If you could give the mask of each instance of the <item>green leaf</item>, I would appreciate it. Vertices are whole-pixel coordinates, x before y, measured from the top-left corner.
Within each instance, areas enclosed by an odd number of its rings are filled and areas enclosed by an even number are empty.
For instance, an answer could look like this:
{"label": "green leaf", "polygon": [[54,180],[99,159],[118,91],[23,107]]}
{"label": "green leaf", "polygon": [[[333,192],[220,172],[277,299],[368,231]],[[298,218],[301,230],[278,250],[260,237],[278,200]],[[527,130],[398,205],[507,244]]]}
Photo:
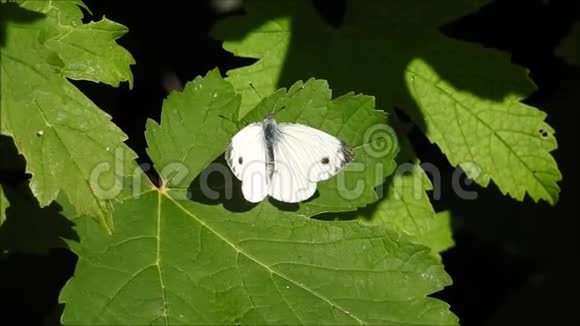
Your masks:
{"label": "green leaf", "polygon": [[4,193],[4,191],[1,184],[0,185],[0,227],[6,220],[6,211],[10,205]]}
{"label": "green leaf", "polygon": [[46,206],[58,197],[60,190],[64,191],[79,214],[97,217],[106,228],[112,228],[109,199],[116,197],[118,175],[129,175],[133,172],[135,155],[123,142],[127,136],[110,121],[111,117],[97,107],[65,78],[99,81],[116,86],[122,81],[131,81],[132,76],[128,65],[135,63],[130,54],[113,41],[127,31],[124,27],[104,19],[97,23],[81,24],[82,12],[75,2],[65,1],[25,1],[20,6],[15,3],[1,3],[0,27],[3,35],[0,51],[0,98],[0,134],[12,136],[19,152],[27,159],[26,171],[32,175],[31,186],[32,192],[42,206]]}
{"label": "green leaf", "polygon": [[[282,89],[267,97],[252,111],[244,117],[245,122],[262,121],[269,112],[276,108],[284,108],[274,116],[278,122],[297,122],[306,124],[333,134],[352,146],[355,152],[355,159],[345,171],[334,178],[318,184],[318,198],[300,205],[295,211],[303,215],[313,215],[321,212],[354,210],[379,199],[372,187],[379,186],[395,167],[394,158],[398,152],[395,134],[389,128],[385,123],[384,113],[374,109],[374,100],[371,96],[347,94],[332,100],[328,84],[321,80],[310,80],[305,83],[297,82],[287,91]],[[149,119],[146,134],[149,145],[148,152],[165,182],[165,187],[186,189],[196,176],[222,153],[237,130],[232,122],[226,119],[237,119],[240,96],[235,94],[230,84],[224,81],[215,69],[204,79],[199,78],[188,84],[182,93],[173,93],[165,102],[160,125]],[[376,152],[374,142],[380,140],[386,142],[385,147]],[[195,108],[186,112],[182,109],[189,106]]]}
{"label": "green leaf", "polygon": [[[168,182],[158,189],[147,183],[126,200],[115,204],[116,232],[107,237],[91,219],[78,219],[76,229],[82,242],[68,242],[79,258],[74,275],[62,291],[60,301],[66,304],[62,320],[64,325],[91,324],[188,324],[358,324],[455,325],[459,322],[444,302],[427,296],[452,283],[441,264],[428,248],[409,242],[404,235],[354,221],[330,222],[307,218],[319,211],[315,203],[328,201],[326,209],[345,210],[347,206],[333,200],[332,187],[320,188],[320,196],[294,210],[278,207],[266,200],[254,206],[245,206],[240,196],[239,183],[234,182],[228,169],[216,169],[222,188],[233,190],[233,195],[221,194],[217,201],[204,203],[187,199],[185,186],[195,174],[207,172],[199,162],[225,165],[222,159],[213,160],[224,150],[230,136],[212,130],[227,123],[217,115],[228,117],[237,115],[239,97],[211,71],[204,79],[199,78],[187,85],[183,93],[173,93],[165,103],[160,125],[149,122],[147,134],[150,154],[156,168],[163,171],[165,162],[181,164],[193,172],[174,184]],[[302,121],[337,132],[361,150],[367,145],[360,132],[376,121],[369,97],[350,94],[331,100],[327,84],[319,80],[310,80],[268,96],[246,119],[262,117],[262,110],[287,107],[275,114],[280,121]],[[204,115],[206,125],[216,127],[193,130],[195,137],[181,129],[198,126],[190,120]],[[352,177],[364,181],[368,172],[355,172]],[[343,119],[347,109],[361,120]],[[198,152],[195,157],[182,154],[188,151],[186,144]],[[374,182],[364,184],[364,188],[373,189]],[[208,142],[221,150],[204,147]],[[382,160],[390,162],[392,152]],[[203,99],[216,99],[209,103]]]}
{"label": "green leaf", "polygon": [[550,152],[558,147],[553,130],[544,120],[547,114],[520,102],[522,96],[508,95],[500,102],[478,98],[469,92],[461,91],[441,79],[434,69],[423,62],[416,61],[411,63],[406,77],[410,90],[417,100],[425,117],[428,126],[427,135],[431,140],[437,143],[452,164],[460,166],[469,178],[486,187],[492,177],[502,193],[507,194],[518,200],[523,200],[526,191],[535,202],[542,199],[553,205],[557,202],[560,190],[557,183],[562,177],[555,161]]}
{"label": "green leaf", "polygon": [[413,242],[430,247],[434,253],[439,253],[450,248],[454,245],[450,225],[450,217],[448,213],[442,213],[436,214],[425,191],[431,191],[433,187],[415,154],[406,140],[401,142],[402,152],[397,159],[399,166],[393,175],[385,182],[386,188],[385,197],[377,203],[363,209],[357,213],[361,218],[369,220],[370,223],[382,226],[390,230],[402,233],[408,236]]}
{"label": "green leaf", "polygon": [[77,27],[69,27],[63,35],[63,30],[59,30],[59,37],[48,39],[45,46],[58,53],[60,57],[65,64],[62,73],[69,78],[77,80],[87,80],[104,83],[116,87],[123,81],[127,81],[131,89],[133,85],[133,78],[130,67],[135,61],[128,51],[113,42],[129,31],[126,27],[103,17],[101,21],[81,25]]}
{"label": "green leaf", "polygon": [[524,69],[511,64],[508,56],[497,51],[450,39],[439,32],[438,28],[454,19],[477,10],[483,1],[450,0],[433,2],[425,1],[348,1],[342,24],[336,28],[328,25],[317,14],[310,1],[293,1],[282,3],[267,1],[245,1],[247,16],[229,18],[217,26],[214,34],[225,41],[223,47],[237,56],[260,59],[252,65],[228,71],[228,79],[243,96],[242,113],[248,110],[258,101],[249,84],[254,85],[260,93],[267,93],[294,80],[315,76],[329,80],[336,92],[344,92],[353,88],[377,96],[377,105],[391,111],[395,106],[405,110],[423,130],[431,141],[438,145],[454,166],[459,166],[480,185],[487,186],[492,179],[502,192],[522,201],[527,192],[534,201],[544,200],[553,205],[558,201],[560,173],[550,152],[557,147],[554,131],[544,121],[546,113],[519,102],[536,89]]}
{"label": "green leaf", "polygon": [[264,202],[250,212],[234,214],[222,208],[175,200],[172,194],[153,191],[127,201],[115,209],[117,229],[111,238],[106,238],[91,220],[83,219],[77,227],[83,242],[73,248],[79,257],[75,274],[60,296],[65,305],[63,325],[90,324],[165,324],[307,324],[311,325],[370,324],[440,325],[458,323],[445,303],[424,296],[450,284],[450,279],[427,248],[415,245],[392,233],[385,234],[381,229],[364,226],[357,222],[325,222],[301,218],[291,213],[280,211]]}
{"label": "green leaf", "polygon": [[163,113],[161,117],[161,124],[164,128],[151,119],[147,121],[146,136],[149,144],[147,151],[168,188],[187,188],[196,176],[200,174],[213,160],[223,153],[231,137],[236,131],[235,126],[232,121],[237,120],[236,116],[240,101],[240,96],[235,94],[232,86],[223,80],[218,70],[213,70],[204,78],[199,77],[187,84],[181,93],[174,92],[163,102]]}
{"label": "green leaf", "polygon": [[580,22],[576,22],[576,23],[572,25],[571,29],[568,35],[562,39],[561,43],[558,46],[555,51],[555,54],[563,59],[568,63],[572,65],[580,66]]}
{"label": "green leaf", "polygon": [[455,245],[453,238],[451,224],[451,212],[449,211],[438,212],[433,218],[434,220],[430,229],[423,234],[422,237],[418,243],[424,243],[429,245],[433,252],[439,253],[448,249]]}

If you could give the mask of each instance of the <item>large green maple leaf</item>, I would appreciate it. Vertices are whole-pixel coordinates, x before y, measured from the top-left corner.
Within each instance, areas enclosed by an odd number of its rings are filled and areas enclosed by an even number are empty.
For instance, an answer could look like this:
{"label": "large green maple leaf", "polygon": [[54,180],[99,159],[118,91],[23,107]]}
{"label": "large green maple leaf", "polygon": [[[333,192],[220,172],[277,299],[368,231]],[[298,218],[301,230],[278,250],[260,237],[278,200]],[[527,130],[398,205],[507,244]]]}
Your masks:
{"label": "large green maple leaf", "polygon": [[105,18],[97,22],[82,23],[81,1],[18,1],[0,4],[0,133],[12,137],[18,150],[27,160],[26,171],[33,175],[29,185],[34,195],[43,207],[57,198],[60,191],[64,191],[76,209],[77,213],[97,217],[105,227],[110,229],[112,225],[109,200],[115,196],[115,185],[119,176],[131,174],[135,155],[123,142],[127,136],[110,121],[111,117],[102,111],[75,87],[66,78],[89,80],[116,86],[123,81],[133,82],[130,67],[134,62],[132,56],[114,41],[127,32],[125,27]]}
{"label": "large green maple leaf", "polygon": [[[437,258],[430,254],[429,248],[411,243],[405,235],[355,221],[325,221],[308,218],[318,213],[350,210],[352,205],[344,204],[333,184],[337,177],[319,185],[319,196],[296,207],[279,207],[267,200],[248,207],[240,196],[239,186],[220,157],[236,128],[228,119],[237,116],[240,99],[231,86],[214,71],[189,83],[181,93],[174,93],[165,101],[160,124],[149,121],[146,135],[152,160],[163,181],[161,188],[154,187],[141,175],[132,183],[140,185],[130,197],[115,206],[116,231],[110,236],[105,235],[92,219],[78,219],[76,229],[82,241],[69,243],[79,257],[74,275],[60,295],[65,308],[62,320],[64,325],[158,324],[165,325],[222,324],[307,324],[455,325],[458,321],[445,303],[427,296],[452,282]],[[376,179],[376,164],[391,165],[397,150],[387,152],[383,158],[364,156],[364,149],[375,140],[362,138],[358,132],[383,121],[384,116],[370,105],[368,96],[348,94],[332,99],[326,83],[319,80],[309,80],[268,96],[245,117],[249,121],[262,117],[264,111],[283,104],[286,108],[275,115],[279,121],[301,121],[336,134],[356,148],[358,162],[368,167],[343,172],[346,181],[362,181],[366,191],[383,182]],[[220,197],[203,199],[197,194],[217,185],[232,192],[218,192]],[[210,168],[222,182],[208,184],[201,177]],[[364,191],[354,203],[361,206],[377,200]],[[188,198],[187,192],[193,192],[194,201]]]}
{"label": "large green maple leaf", "polygon": [[406,111],[422,129],[430,140],[438,145],[453,165],[462,167],[469,177],[485,187],[493,179],[501,192],[521,201],[527,192],[534,201],[544,200],[551,204],[557,203],[561,175],[550,152],[557,147],[554,131],[544,120],[546,113],[520,102],[535,89],[524,68],[511,64],[508,56],[500,52],[451,39],[440,33],[437,28],[463,15],[477,10],[483,1],[448,0],[444,1],[401,0],[383,1],[347,1],[345,17],[338,28],[330,26],[316,12],[310,0],[282,2],[250,0],[245,2],[247,15],[228,18],[217,26],[214,35],[225,40],[224,48],[238,56],[260,59],[252,65],[228,71],[229,79],[237,90],[246,94],[242,103],[242,112],[253,106],[257,99],[249,85],[253,84],[261,92],[269,92],[294,80],[315,77],[329,80],[336,92],[344,92],[352,89],[376,96],[379,107],[389,110],[396,106]]}
{"label": "large green maple leaf", "polygon": [[[355,159],[347,168],[348,174],[341,173],[335,178],[318,184],[317,200],[308,202],[295,208],[295,212],[312,215],[332,209],[355,210],[379,199],[372,187],[379,186],[395,167],[394,158],[398,152],[396,136],[392,133],[385,134],[367,132],[373,128],[386,127],[384,113],[374,109],[374,98],[364,95],[347,94],[331,100],[332,95],[327,83],[321,80],[310,80],[305,83],[297,82],[287,92],[283,88],[266,98],[242,119],[246,123],[263,120],[267,114],[275,108],[285,108],[275,115],[278,122],[294,122],[305,123],[339,137],[353,147]],[[234,92],[230,84],[224,83],[215,71],[204,80],[197,79],[188,85],[189,89],[183,96],[171,96],[167,99],[161,123],[171,127],[162,128],[155,122],[149,119],[146,133],[148,137],[149,146],[148,151],[167,186],[174,188],[185,188],[212,161],[223,152],[235,128],[243,126],[235,123],[238,115],[238,107],[241,101],[239,95],[233,96]],[[206,111],[179,111],[180,107],[190,105],[196,103]],[[375,151],[375,144],[377,140],[385,141],[389,144],[379,152]],[[205,142],[196,141],[201,137],[206,137],[209,132],[211,141]],[[215,112],[222,114],[225,118],[215,118]],[[362,181],[366,187],[356,186]],[[350,195],[349,200],[342,200]],[[217,96],[224,93],[228,95]]]}

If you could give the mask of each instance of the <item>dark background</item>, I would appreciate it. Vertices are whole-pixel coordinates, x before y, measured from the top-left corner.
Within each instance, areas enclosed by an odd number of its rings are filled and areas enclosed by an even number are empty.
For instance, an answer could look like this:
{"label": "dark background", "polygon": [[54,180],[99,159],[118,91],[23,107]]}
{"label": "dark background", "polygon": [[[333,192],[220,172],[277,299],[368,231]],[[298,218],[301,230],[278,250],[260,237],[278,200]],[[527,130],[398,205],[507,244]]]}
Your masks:
{"label": "dark background", "polygon": [[[576,168],[576,134],[577,112],[580,108],[580,68],[569,65],[554,55],[554,50],[569,31],[580,10],[577,1],[498,0],[479,11],[441,28],[444,33],[455,38],[476,42],[511,53],[513,62],[528,68],[539,89],[524,102],[548,112],[547,121],[555,130],[560,148],[553,153],[564,176],[560,201],[556,207],[531,202],[528,197],[523,204],[503,196],[493,185],[486,189],[476,188],[480,197],[475,201],[462,201],[449,189],[443,189],[442,199],[432,202],[438,210],[453,209],[456,246],[443,254],[444,263],[455,284],[434,295],[449,303],[464,325],[572,325],[580,321],[576,311],[578,304],[577,232],[576,211],[573,206],[577,192],[574,188],[578,183]],[[87,82],[75,82],[98,106],[113,116],[113,121],[129,135],[128,144],[140,155],[140,162],[147,162],[144,137],[145,118],[159,119],[162,101],[175,79],[186,82],[217,66],[222,72],[254,61],[234,57],[220,48],[222,44],[209,38],[208,33],[215,21],[226,14],[208,1],[172,1],[154,2],[85,0],[97,20],[103,15],[128,27],[131,31],[118,42],[131,52],[138,64],[133,67],[135,86],[131,92],[126,84],[117,89]],[[57,304],[58,293],[73,272],[76,257],[65,249],[56,249],[44,254],[0,254],[0,325],[25,324],[57,324],[62,307]],[[452,169],[437,147],[432,145],[417,131],[410,135],[420,158],[446,170],[446,180],[451,180]],[[337,23],[345,7],[342,1],[314,1],[323,18]],[[41,228],[34,236],[47,236]],[[58,223],[67,223],[55,213]],[[30,208],[32,202],[21,204]],[[50,207],[56,213],[59,207]]]}

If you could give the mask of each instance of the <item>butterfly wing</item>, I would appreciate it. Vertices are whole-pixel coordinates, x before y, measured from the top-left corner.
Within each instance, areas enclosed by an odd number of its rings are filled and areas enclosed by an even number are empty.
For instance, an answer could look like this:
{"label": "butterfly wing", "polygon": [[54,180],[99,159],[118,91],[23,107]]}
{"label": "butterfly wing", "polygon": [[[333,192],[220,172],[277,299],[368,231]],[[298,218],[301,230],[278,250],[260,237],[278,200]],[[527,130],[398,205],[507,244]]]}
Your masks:
{"label": "butterfly wing", "polygon": [[316,183],[309,180],[304,173],[303,168],[300,163],[298,155],[285,143],[279,143],[274,146],[274,170],[269,191],[269,195],[273,198],[280,201],[290,203],[295,203],[300,202],[309,198],[316,192]]}
{"label": "butterfly wing", "polygon": [[268,187],[269,183],[267,171],[266,158],[266,146],[263,134],[263,128],[262,123],[252,123],[241,130],[233,137],[226,150],[225,157],[228,165],[236,177],[242,181],[242,193],[245,199],[253,203],[262,201],[268,194]]}
{"label": "butterfly wing", "polygon": [[278,200],[291,203],[305,200],[311,197],[316,190],[316,183],[330,178],[342,170],[353,158],[353,152],[351,148],[339,139],[325,132],[305,125],[293,123],[280,123],[278,127],[278,132],[274,146],[274,153],[275,167],[270,188],[269,195]]}

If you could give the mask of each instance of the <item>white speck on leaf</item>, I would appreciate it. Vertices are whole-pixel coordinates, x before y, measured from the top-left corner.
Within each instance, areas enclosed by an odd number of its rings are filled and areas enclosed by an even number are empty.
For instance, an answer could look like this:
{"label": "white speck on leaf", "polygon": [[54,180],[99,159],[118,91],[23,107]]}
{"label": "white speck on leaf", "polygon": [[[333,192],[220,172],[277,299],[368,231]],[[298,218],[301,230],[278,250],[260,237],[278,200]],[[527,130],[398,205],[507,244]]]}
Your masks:
{"label": "white speck on leaf", "polygon": [[44,131],[43,130],[39,130],[37,133],[37,136],[43,136],[44,135]]}

